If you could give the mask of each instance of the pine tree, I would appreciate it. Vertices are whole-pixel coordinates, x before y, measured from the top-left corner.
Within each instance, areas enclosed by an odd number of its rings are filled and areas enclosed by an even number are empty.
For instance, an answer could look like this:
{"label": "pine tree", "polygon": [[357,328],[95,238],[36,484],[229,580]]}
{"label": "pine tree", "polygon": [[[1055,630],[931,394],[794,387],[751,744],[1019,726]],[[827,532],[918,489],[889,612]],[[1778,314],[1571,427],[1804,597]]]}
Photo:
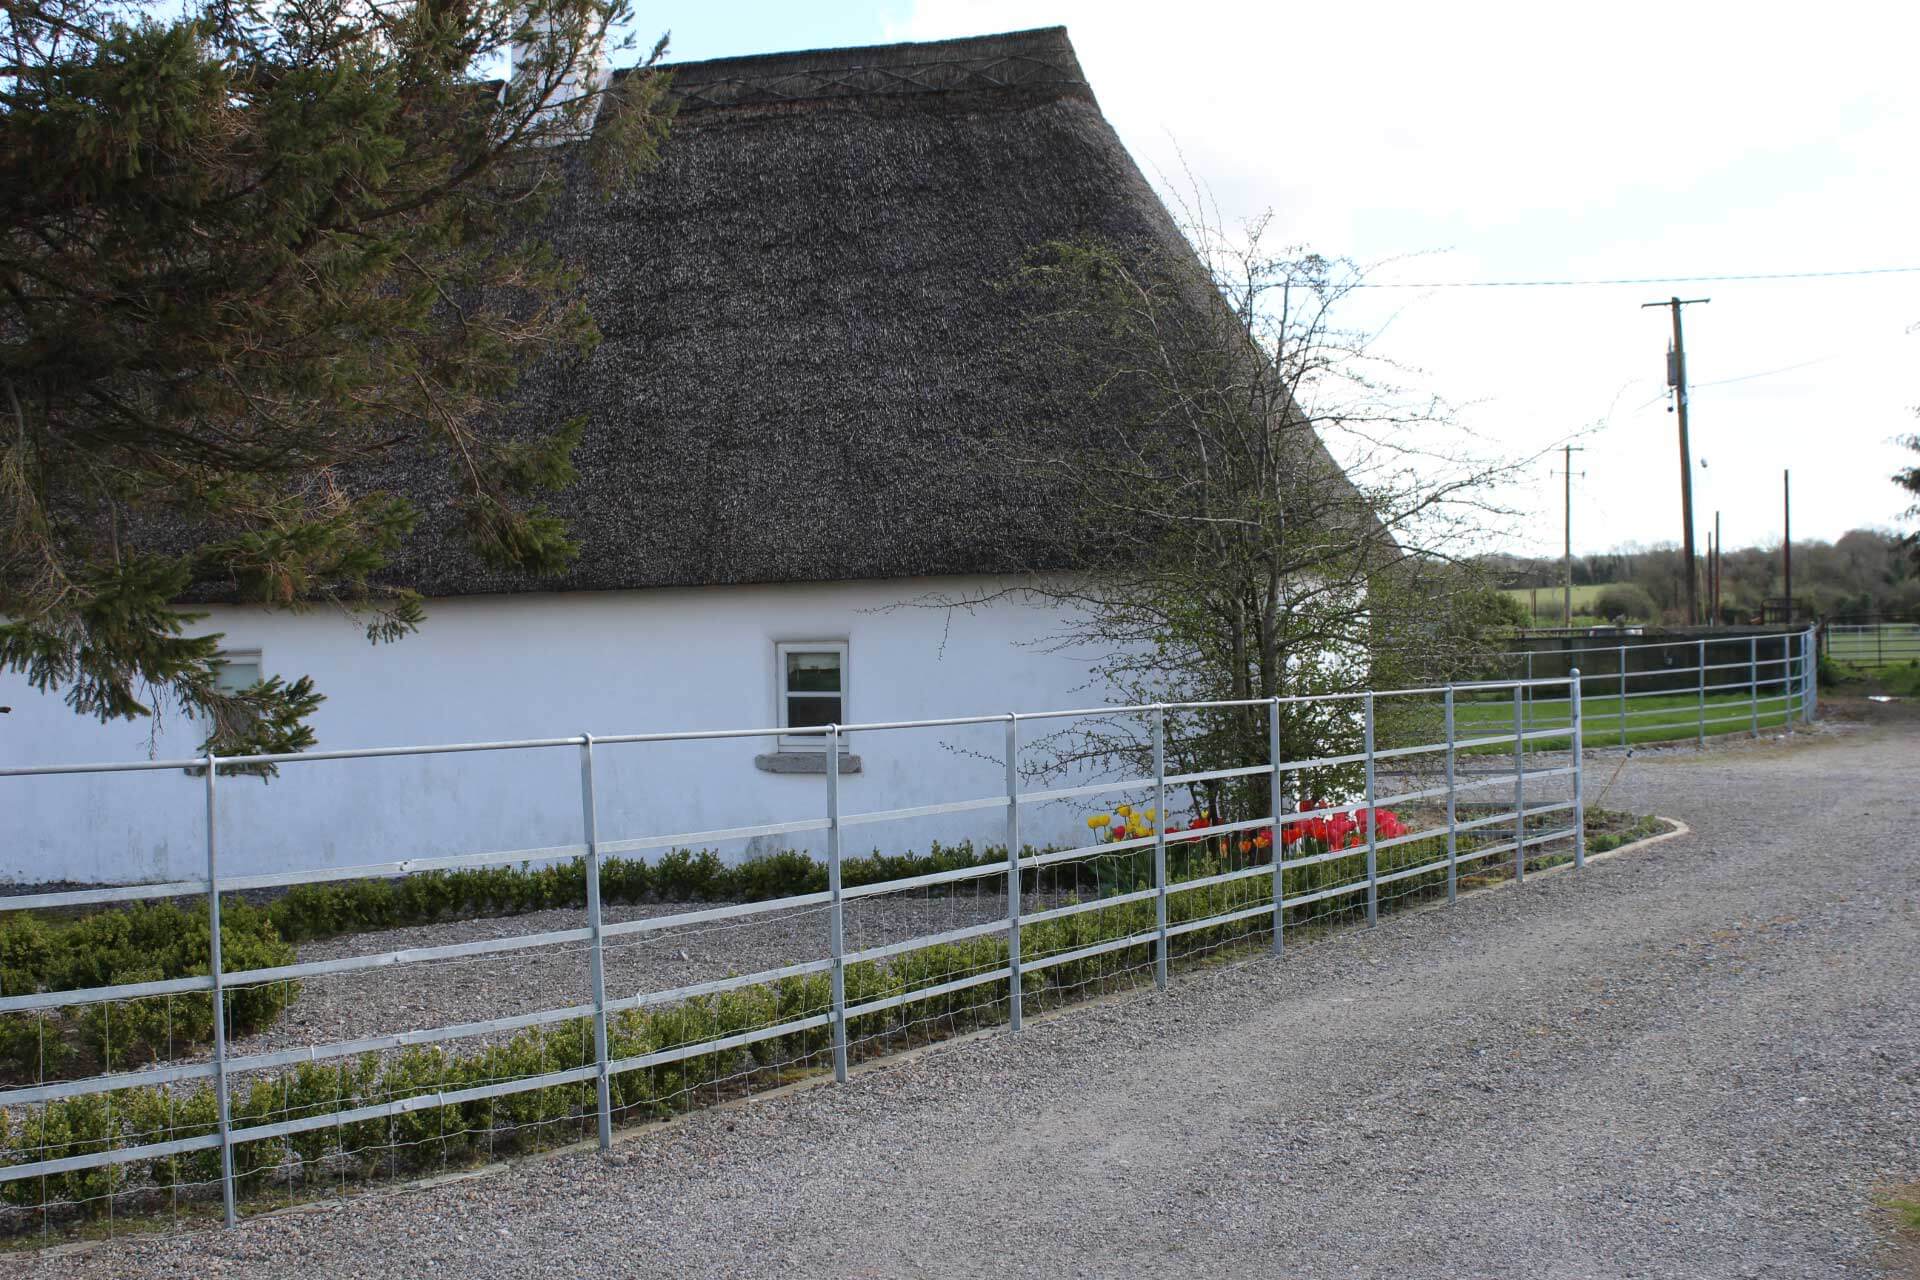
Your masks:
{"label": "pine tree", "polygon": [[[225,695],[215,684],[219,640],[181,599],[221,596],[283,608],[336,604],[356,614],[374,642],[399,638],[422,622],[420,597],[380,575],[415,524],[407,498],[356,482],[368,463],[405,449],[446,459],[470,544],[491,563],[544,573],[565,567],[575,548],[539,496],[569,482],[579,420],[531,440],[489,432],[511,400],[518,370],[545,354],[589,351],[598,337],[565,268],[539,239],[539,218],[573,163],[584,163],[605,190],[655,158],[669,115],[658,44],[636,70],[611,80],[579,73],[620,47],[626,0],[277,0],[147,12],[92,0],[0,0],[0,658],[85,716],[135,718],[169,703],[209,724],[211,750],[299,750],[313,740],[304,722],[321,697],[304,677]],[[510,81],[484,78],[518,44]]]}

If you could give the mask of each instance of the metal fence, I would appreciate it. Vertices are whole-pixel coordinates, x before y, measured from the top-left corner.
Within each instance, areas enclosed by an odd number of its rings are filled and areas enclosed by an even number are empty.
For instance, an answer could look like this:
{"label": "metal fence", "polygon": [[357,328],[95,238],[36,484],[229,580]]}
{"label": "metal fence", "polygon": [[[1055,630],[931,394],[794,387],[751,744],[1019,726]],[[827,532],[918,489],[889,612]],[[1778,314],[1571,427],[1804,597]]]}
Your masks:
{"label": "metal fence", "polygon": [[[1756,737],[1766,730],[1791,731],[1795,724],[1811,720],[1818,706],[1814,630],[1691,637],[1684,640],[1613,642],[1572,638],[1565,647],[1549,651],[1518,651],[1500,655],[1523,680],[1564,676],[1576,667],[1582,674],[1583,740],[1587,748],[1694,739],[1701,745],[1712,735],[1744,732]],[[1570,727],[1572,715],[1567,697],[1527,697],[1525,725]]]}
{"label": "metal fence", "polygon": [[1920,622],[1876,622],[1867,624],[1830,623],[1822,631],[1822,652],[1833,660],[1863,667],[1882,667],[1920,661]]}
{"label": "metal fence", "polygon": [[[1566,675],[1311,698],[1083,709],[854,725],[637,734],[0,770],[16,788],[64,775],[197,770],[205,801],[196,838],[207,851],[204,878],[0,899],[0,912],[73,913],[142,900],[204,898],[206,972],[98,986],[0,993],[0,1030],[35,1063],[14,1087],[0,1089],[0,1200],[44,1230],[73,1217],[219,1203],[229,1224],[243,1205],[346,1189],[357,1178],[478,1158],[523,1135],[588,1130],[606,1147],[615,1123],[749,1090],[816,1065],[844,1081],[851,1058],[984,1024],[1021,1028],[1023,1011],[1150,979],[1164,989],[1174,961],[1229,950],[1281,949],[1288,934],[1365,921],[1405,899],[1454,897],[1462,880],[1496,867],[1520,880],[1543,856],[1585,861],[1582,725],[1595,701],[1594,677]],[[280,786],[325,763],[501,752],[577,756],[580,825],[553,846],[242,876],[221,874],[222,793],[243,772],[281,768]],[[847,811],[838,768],[823,769],[810,812],[720,829],[634,834],[601,831],[606,788],[646,774],[608,768],[613,754],[745,739],[816,737],[833,761],[846,738],[916,732],[976,736],[997,746],[1001,786],[991,793],[904,808]],[[575,867],[584,880],[584,915],[453,940],[230,969],[223,956],[222,904],[240,895],[508,871],[515,867]],[[654,855],[656,877],[672,852],[802,832],[825,838],[824,885],[738,902],[604,906],[602,881],[623,855]],[[1005,851],[905,876],[870,858],[848,884],[850,831],[971,812],[998,828]],[[1052,726],[1094,720],[1131,722],[1150,746],[1151,771],[1068,786],[1035,785],[1021,753]],[[1221,716],[1264,718],[1268,747],[1261,758],[1199,772],[1169,772],[1169,736]],[[1355,733],[1354,751],[1282,759],[1282,718],[1310,710]],[[1040,806],[1091,805],[1088,844],[1035,850],[1022,843],[1022,822]],[[1769,677],[1752,664],[1750,718],[1775,679],[1793,716],[1811,716],[1814,690],[1804,645]],[[235,1011],[246,998],[279,992],[281,1009],[315,1007],[300,1026],[239,1034]],[[1244,807],[1170,821],[1181,794],[1238,787]],[[210,1008],[211,1045],[174,1041],[175,1017]],[[65,1073],[49,1044],[76,1026],[94,1038]],[[405,1031],[354,1022],[399,992],[386,1017],[417,1021]],[[141,1038],[136,1062],[114,1058],[114,1030]]]}

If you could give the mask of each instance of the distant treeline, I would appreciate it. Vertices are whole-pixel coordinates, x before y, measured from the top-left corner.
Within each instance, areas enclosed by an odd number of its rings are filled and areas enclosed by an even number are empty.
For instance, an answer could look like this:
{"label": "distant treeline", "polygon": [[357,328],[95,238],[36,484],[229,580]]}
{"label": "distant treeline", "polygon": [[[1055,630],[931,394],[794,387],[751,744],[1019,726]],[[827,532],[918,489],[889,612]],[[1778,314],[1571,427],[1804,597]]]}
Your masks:
{"label": "distant treeline", "polygon": [[[1902,617],[1920,616],[1920,565],[1898,535],[1867,529],[1851,531],[1835,541],[1795,541],[1792,551],[1794,595],[1798,611],[1827,617],[1875,614]],[[1632,546],[1572,558],[1574,585],[1630,584],[1643,590],[1662,614],[1677,616],[1683,602],[1683,557],[1676,545]],[[1722,621],[1739,622],[1758,617],[1764,601],[1785,596],[1781,550],[1777,547],[1730,549],[1724,552],[1720,593]],[[1484,556],[1481,562],[1504,588],[1541,588],[1541,611],[1549,612],[1548,588],[1558,588],[1563,581],[1560,557]],[[1704,601],[1707,584],[1704,553],[1699,578]]]}

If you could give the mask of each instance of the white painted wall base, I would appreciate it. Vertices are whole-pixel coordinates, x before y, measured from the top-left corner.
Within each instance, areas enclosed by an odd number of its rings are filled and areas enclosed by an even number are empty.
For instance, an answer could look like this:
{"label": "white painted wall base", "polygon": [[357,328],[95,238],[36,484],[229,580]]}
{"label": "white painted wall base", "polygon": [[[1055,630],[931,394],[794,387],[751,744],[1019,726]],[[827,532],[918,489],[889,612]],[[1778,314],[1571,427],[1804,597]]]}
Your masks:
{"label": "white painted wall base", "polygon": [[[988,585],[984,580],[936,580],[479,597],[435,601],[421,633],[393,645],[370,646],[354,622],[326,611],[300,615],[217,607],[207,624],[234,650],[259,649],[265,674],[311,675],[328,699],[313,720],[322,748],[766,726],[776,723],[774,646],[778,641],[843,639],[850,645],[848,720],[868,722],[1097,705],[1086,656],[1042,651],[1063,629],[1053,607],[1009,602],[967,611],[913,605],[935,591],[958,597]],[[221,871],[233,875],[567,844],[582,835],[577,748],[286,765],[272,781],[241,779],[221,783]],[[181,772],[0,780],[0,880],[127,883],[204,875],[203,784]],[[756,769],[765,739],[597,748],[600,834],[606,840],[802,819],[823,814],[825,776]],[[1003,725],[855,735],[862,771],[841,778],[842,811],[880,810],[1001,793]],[[204,732],[181,718],[99,725],[9,675],[0,678],[0,763],[22,765],[190,756]],[[860,827],[847,832],[847,851],[925,849],[931,840],[1000,841],[1005,815],[987,811]],[[1036,844],[1085,835],[1083,806],[1058,805],[1026,814],[1024,840]],[[805,835],[714,846],[732,859],[768,847],[810,847]]]}

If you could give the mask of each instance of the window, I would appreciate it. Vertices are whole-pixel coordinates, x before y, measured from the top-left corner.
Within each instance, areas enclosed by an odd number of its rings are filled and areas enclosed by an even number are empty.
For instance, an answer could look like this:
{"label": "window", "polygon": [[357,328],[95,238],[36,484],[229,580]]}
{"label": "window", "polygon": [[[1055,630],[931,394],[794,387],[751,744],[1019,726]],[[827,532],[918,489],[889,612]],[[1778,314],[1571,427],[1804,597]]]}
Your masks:
{"label": "window", "polygon": [[[782,728],[801,728],[845,722],[846,716],[848,646],[843,642],[793,642],[776,645],[778,720]],[[825,750],[825,735],[782,737],[781,750]]]}
{"label": "window", "polygon": [[215,687],[224,693],[231,694],[240,693],[263,679],[262,657],[259,650],[222,652],[215,659]]}
{"label": "window", "polygon": [[[218,692],[229,695],[238,694],[260,682],[264,676],[261,651],[257,650],[220,651],[214,658],[214,687]],[[230,766],[222,765],[223,775],[234,769],[247,772],[271,771],[271,766]],[[206,766],[187,766],[183,772],[190,777],[205,777]]]}

